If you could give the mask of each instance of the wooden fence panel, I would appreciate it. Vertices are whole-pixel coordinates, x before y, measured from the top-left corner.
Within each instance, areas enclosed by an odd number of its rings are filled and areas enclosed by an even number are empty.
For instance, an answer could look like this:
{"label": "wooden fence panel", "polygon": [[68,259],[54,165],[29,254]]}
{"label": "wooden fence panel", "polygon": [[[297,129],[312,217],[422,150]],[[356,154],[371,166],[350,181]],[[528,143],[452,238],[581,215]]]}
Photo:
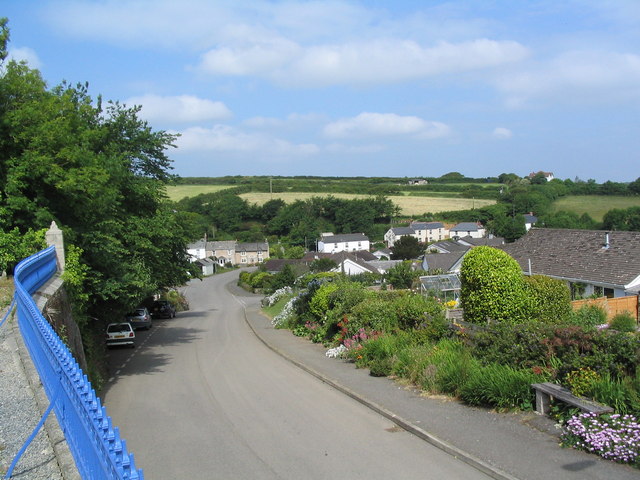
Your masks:
{"label": "wooden fence panel", "polygon": [[596,305],[604,309],[607,314],[608,321],[610,320],[619,313],[627,312],[632,314],[638,322],[638,296],[627,296],[625,297],[611,298],[603,297],[592,299],[585,299],[572,301],[572,306],[574,310],[576,310],[585,305]]}

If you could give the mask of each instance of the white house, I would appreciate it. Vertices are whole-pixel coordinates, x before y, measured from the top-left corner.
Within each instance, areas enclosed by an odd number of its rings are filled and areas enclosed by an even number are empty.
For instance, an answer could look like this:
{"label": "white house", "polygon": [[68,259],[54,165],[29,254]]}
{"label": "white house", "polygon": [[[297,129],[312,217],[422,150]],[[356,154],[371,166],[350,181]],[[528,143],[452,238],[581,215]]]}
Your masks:
{"label": "white house", "polygon": [[414,230],[416,238],[422,243],[426,243],[438,241],[448,238],[449,233],[441,222],[412,222],[409,227]]}
{"label": "white house", "polygon": [[395,243],[404,236],[411,236],[415,238],[421,243],[426,243],[438,241],[448,238],[449,234],[448,231],[441,222],[413,222],[407,227],[397,227],[391,228],[384,234],[384,240],[389,248],[393,247]]}
{"label": "white house", "polygon": [[486,235],[486,231],[482,224],[478,222],[463,222],[458,224],[450,229],[449,233],[452,238],[456,237],[460,238],[468,236],[472,238],[481,238]]}
{"label": "white house", "polygon": [[317,251],[323,253],[329,253],[350,252],[366,250],[368,251],[370,247],[370,242],[367,236],[361,233],[352,234],[330,235],[322,236],[318,243]]}

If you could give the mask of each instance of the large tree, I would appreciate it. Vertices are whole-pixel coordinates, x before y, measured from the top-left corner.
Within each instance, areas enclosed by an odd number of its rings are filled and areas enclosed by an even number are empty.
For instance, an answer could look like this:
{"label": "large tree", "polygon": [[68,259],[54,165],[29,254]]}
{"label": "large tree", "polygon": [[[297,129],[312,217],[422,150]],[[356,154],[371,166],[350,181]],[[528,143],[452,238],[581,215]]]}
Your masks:
{"label": "large tree", "polygon": [[[8,61],[3,67],[0,76],[0,194],[1,230],[6,233],[16,230],[22,233],[47,228],[54,220],[64,232],[67,246],[74,245],[76,255],[71,257],[81,265],[75,272],[83,272],[82,278],[76,278],[75,288],[79,298],[85,299],[84,311],[95,316],[123,311],[158,289],[184,284],[192,267],[184,250],[191,233],[188,216],[175,214],[165,197],[164,184],[172,178],[170,161],[166,154],[176,137],[163,131],[155,131],[138,117],[138,108],[91,98],[86,84],[70,85],[65,83],[49,89],[38,71],[23,63]],[[0,25],[0,59],[6,56],[7,26],[5,20]]]}

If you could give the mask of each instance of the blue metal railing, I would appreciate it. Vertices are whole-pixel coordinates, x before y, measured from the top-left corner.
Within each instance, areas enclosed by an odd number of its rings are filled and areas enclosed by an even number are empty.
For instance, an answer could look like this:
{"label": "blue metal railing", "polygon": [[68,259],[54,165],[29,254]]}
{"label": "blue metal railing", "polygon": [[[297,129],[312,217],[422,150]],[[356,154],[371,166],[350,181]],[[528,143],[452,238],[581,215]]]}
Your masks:
{"label": "blue metal railing", "polygon": [[135,467],[133,454],[127,452],[126,443],[120,436],[118,428],[112,426],[111,420],[92,387],[71,353],[39,311],[31,295],[57,271],[55,250],[52,246],[20,262],[14,272],[15,294],[20,331],[69,446],[80,475],[86,479],[119,479],[144,480],[143,471]]}

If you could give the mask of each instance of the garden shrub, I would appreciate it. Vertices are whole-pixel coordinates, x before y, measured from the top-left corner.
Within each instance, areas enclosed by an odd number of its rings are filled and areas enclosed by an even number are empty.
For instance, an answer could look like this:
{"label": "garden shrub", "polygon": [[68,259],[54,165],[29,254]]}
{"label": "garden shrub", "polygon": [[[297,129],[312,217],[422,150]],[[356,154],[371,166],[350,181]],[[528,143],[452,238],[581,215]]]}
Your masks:
{"label": "garden shrub", "polygon": [[464,319],[469,322],[476,323],[485,323],[490,319],[514,324],[519,323],[527,319],[531,310],[529,297],[526,290],[523,275],[517,262],[505,252],[488,246],[482,246],[474,248],[467,253],[462,263],[460,272],[461,288],[461,305],[464,310]]}
{"label": "garden shrub", "polygon": [[352,334],[362,328],[379,332],[390,333],[398,330],[399,324],[398,313],[393,302],[379,298],[373,298],[365,302],[360,303],[353,308],[348,332]]}
{"label": "garden shrub", "polygon": [[585,304],[577,310],[572,312],[569,316],[568,322],[573,325],[581,326],[581,327],[589,329],[594,329],[599,325],[607,324],[607,315],[605,310],[597,305],[593,304]]}
{"label": "garden shrub", "polygon": [[269,286],[271,282],[272,275],[270,273],[257,270],[249,275],[248,283],[251,287],[256,288],[264,288]]}
{"label": "garden shrub", "polygon": [[316,319],[324,319],[329,308],[329,300],[330,294],[338,290],[339,286],[337,282],[333,282],[329,283],[325,283],[316,290],[309,302],[309,311]]}
{"label": "garden shrub", "polygon": [[637,324],[636,320],[632,314],[628,312],[623,312],[615,315],[612,319],[610,323],[609,328],[622,332],[635,332],[637,329]]}
{"label": "garden shrub", "polygon": [[566,283],[560,280],[541,275],[533,275],[524,278],[527,291],[530,297],[531,305],[531,314],[532,318],[545,323],[554,324],[563,323],[568,319],[572,312],[570,291]]}
{"label": "garden shrub", "polygon": [[586,397],[592,395],[594,384],[602,377],[597,372],[588,367],[584,367],[570,372],[565,376],[563,384],[569,388],[573,394],[579,397]]}
{"label": "garden shrub", "polygon": [[638,384],[628,377],[622,380],[613,378],[606,372],[600,378],[593,382],[591,390],[591,397],[596,401],[612,407],[616,413],[625,414],[636,414],[640,413],[640,393],[637,388]]}
{"label": "garden shrub", "polygon": [[443,340],[437,344],[433,350],[430,357],[435,368],[435,380],[434,384],[437,391],[436,393],[445,393],[457,396],[474,370],[478,368],[479,364],[466,347],[461,342],[454,340]]}
{"label": "garden shrub", "polygon": [[417,294],[406,294],[399,297],[393,301],[393,307],[396,311],[400,328],[406,330],[415,328],[422,324],[429,319],[439,317],[444,317],[444,313],[442,305],[436,299]]}
{"label": "garden shrub", "polygon": [[530,411],[535,401],[535,394],[530,384],[547,380],[544,376],[535,374],[529,369],[519,369],[506,365],[491,363],[491,364],[471,369],[469,376],[461,387],[459,393],[461,399],[471,405],[493,406],[502,409],[511,409],[518,408]]}
{"label": "garden shrub", "polygon": [[535,322],[527,323],[514,325],[495,323],[481,329],[472,335],[470,342],[473,353],[483,364],[497,363],[510,365],[517,368],[546,367],[553,353],[545,343],[553,334],[553,328],[547,325]]}

